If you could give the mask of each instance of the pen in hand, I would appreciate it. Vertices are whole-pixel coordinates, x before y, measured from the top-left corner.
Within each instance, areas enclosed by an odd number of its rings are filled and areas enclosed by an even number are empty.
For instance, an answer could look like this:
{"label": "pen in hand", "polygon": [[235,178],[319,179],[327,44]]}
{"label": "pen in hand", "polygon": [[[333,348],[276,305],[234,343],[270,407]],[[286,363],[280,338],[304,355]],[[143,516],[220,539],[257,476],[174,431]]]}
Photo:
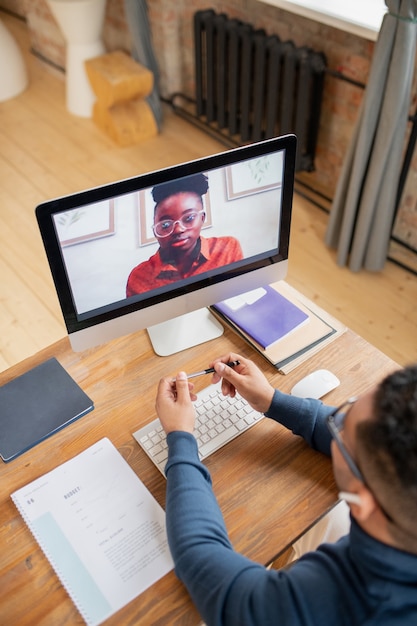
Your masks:
{"label": "pen in hand", "polygon": [[[203,375],[212,373],[216,372],[214,368],[209,368],[204,370],[187,375],[187,379],[188,379]],[[240,364],[240,361],[236,360],[237,361],[232,361],[225,364],[229,366],[230,367],[234,367]]]}

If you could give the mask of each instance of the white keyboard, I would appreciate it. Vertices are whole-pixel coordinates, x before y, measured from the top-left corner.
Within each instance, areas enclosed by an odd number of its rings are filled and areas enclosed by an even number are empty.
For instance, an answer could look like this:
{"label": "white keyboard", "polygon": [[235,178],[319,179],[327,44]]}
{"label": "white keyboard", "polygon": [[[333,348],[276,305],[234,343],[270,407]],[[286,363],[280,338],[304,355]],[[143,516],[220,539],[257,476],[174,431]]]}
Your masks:
{"label": "white keyboard", "polygon": [[[198,398],[194,403],[196,415],[195,428],[194,434],[197,440],[200,458],[204,459],[259,421],[264,415],[251,408],[245,400],[238,395],[234,398],[226,397],[222,395],[219,384],[209,386],[197,394]],[[158,418],[133,433],[133,436],[164,476],[164,470],[168,455],[166,435]]]}

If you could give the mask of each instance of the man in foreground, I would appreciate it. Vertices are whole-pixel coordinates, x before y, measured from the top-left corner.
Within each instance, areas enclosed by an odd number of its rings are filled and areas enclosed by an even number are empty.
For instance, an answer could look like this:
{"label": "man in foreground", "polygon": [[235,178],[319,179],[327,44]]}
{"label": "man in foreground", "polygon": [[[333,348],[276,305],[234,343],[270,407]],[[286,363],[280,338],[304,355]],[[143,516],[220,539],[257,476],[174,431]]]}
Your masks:
{"label": "man in foreground", "polygon": [[[184,372],[179,373],[173,385],[171,377],[160,381],[156,403],[157,412],[167,434],[168,445],[166,514],[168,537],[177,575],[183,581],[206,624],[219,626],[323,624],[372,624],[397,626],[417,624],[417,366],[412,366],[388,376],[379,386],[355,401],[350,400],[337,410],[311,399],[299,399],[274,390],[258,368],[249,360],[232,353],[215,362],[214,383],[221,378],[223,393],[233,395],[237,391],[256,409],[300,435],[315,449],[331,455],[336,483],[351,508],[351,531],[336,543],[323,545],[302,557],[287,570],[269,570],[235,552],[230,543],[211,485],[209,473],[198,457],[197,446],[193,435],[194,411],[188,382]],[[233,369],[224,364],[238,359],[241,364]]]}

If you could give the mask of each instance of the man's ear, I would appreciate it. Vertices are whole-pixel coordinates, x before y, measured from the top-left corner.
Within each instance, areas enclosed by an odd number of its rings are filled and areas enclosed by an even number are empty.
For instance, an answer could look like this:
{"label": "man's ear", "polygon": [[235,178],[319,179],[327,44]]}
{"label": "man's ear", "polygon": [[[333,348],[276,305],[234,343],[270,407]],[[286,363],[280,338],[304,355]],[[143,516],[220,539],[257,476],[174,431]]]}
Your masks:
{"label": "man's ear", "polygon": [[371,491],[364,485],[360,484],[355,491],[356,496],[355,501],[350,502],[350,507],[353,517],[360,522],[365,522],[373,513],[378,507],[378,505]]}
{"label": "man's ear", "polygon": [[204,223],[206,219],[206,214],[204,211],[202,214],[202,223]]}

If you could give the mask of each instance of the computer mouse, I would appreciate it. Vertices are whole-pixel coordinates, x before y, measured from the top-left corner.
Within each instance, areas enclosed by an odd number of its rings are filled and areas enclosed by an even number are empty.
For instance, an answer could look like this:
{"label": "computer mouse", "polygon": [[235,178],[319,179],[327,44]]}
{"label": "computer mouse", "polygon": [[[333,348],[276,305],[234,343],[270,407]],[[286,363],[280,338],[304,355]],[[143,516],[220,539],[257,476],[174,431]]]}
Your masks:
{"label": "computer mouse", "polygon": [[296,383],[291,390],[291,395],[302,398],[310,398],[319,399],[340,385],[340,380],[331,372],[324,369],[320,369],[309,374]]}

